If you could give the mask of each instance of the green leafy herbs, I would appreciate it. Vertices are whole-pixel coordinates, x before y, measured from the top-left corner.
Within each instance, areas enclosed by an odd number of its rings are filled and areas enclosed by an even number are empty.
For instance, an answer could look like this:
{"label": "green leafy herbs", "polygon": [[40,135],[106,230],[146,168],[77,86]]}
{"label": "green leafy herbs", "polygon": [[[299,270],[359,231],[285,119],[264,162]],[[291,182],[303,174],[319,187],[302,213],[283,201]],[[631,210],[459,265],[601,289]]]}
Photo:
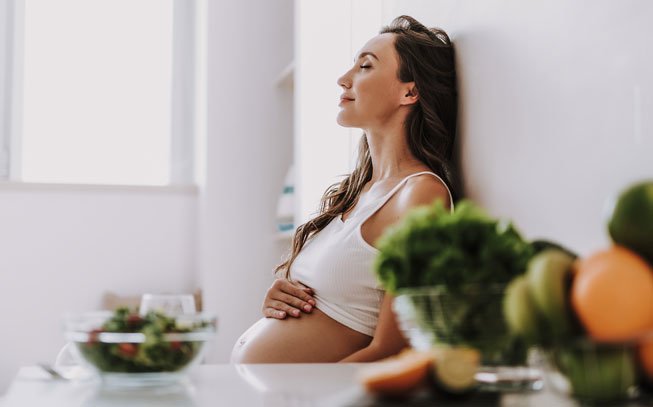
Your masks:
{"label": "green leafy herbs", "polygon": [[[77,343],[78,348],[83,356],[99,370],[105,372],[139,373],[146,372],[168,372],[180,370],[192,361],[203,345],[203,342],[193,341],[169,341],[163,336],[167,334],[182,334],[209,327],[210,323],[206,321],[199,322],[189,325],[179,323],[176,319],[154,311],[142,316],[125,308],[120,308],[99,328],[90,332],[87,342]],[[145,337],[145,341],[141,343],[127,342],[117,343],[99,342],[98,337],[102,332],[117,333],[142,333]]]}
{"label": "green leafy herbs", "polygon": [[476,284],[506,284],[516,275],[523,273],[534,251],[530,244],[523,239],[511,223],[500,221],[492,218],[470,201],[463,201],[457,205],[455,211],[451,212],[442,205],[440,200],[431,205],[417,208],[410,212],[403,222],[387,231],[378,242],[380,252],[375,261],[375,270],[378,278],[386,290],[393,293],[402,288],[443,285],[449,290],[456,291],[465,285]]}
{"label": "green leafy herbs", "polygon": [[[454,345],[463,344],[473,346],[482,351],[484,363],[493,364],[518,364],[524,361],[526,349],[523,344],[511,337],[503,317],[502,307],[503,289],[514,276],[523,274],[534,251],[533,247],[523,239],[511,223],[491,218],[481,209],[470,201],[464,201],[458,204],[454,212],[450,212],[439,200],[432,205],[418,208],[410,212],[403,222],[387,231],[378,242],[380,252],[375,261],[375,271],[383,287],[391,294],[403,295],[410,306],[406,308],[420,328],[431,335],[436,343],[444,343]],[[419,287],[436,287],[432,290],[419,290]]]}

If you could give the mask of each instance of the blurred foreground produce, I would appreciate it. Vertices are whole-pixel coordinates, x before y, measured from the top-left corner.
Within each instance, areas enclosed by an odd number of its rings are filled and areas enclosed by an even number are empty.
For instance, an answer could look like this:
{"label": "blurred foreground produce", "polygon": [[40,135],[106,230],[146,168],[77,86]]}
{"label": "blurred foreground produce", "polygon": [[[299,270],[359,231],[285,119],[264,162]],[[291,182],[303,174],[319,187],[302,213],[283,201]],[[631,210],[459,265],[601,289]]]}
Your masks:
{"label": "blurred foreground produce", "polygon": [[571,280],[570,269],[575,259],[568,251],[559,249],[547,249],[530,260],[526,276],[530,292],[537,308],[542,317],[545,331],[543,335],[550,335],[542,339],[550,342],[562,340],[569,337],[573,332],[572,321],[570,317],[568,295]]}
{"label": "blurred foreground produce", "polygon": [[649,337],[643,341],[639,344],[638,353],[638,358],[640,362],[642,373],[647,384],[653,389],[653,337]]}
{"label": "blurred foreground produce", "polygon": [[512,334],[523,338],[527,344],[538,344],[544,333],[542,326],[542,319],[536,309],[535,302],[530,293],[528,282],[525,276],[517,276],[509,285],[506,290],[504,298],[503,309],[506,321]]}
{"label": "blurred foreground produce", "polygon": [[640,257],[626,248],[615,246],[595,253],[579,261],[575,267],[576,273],[572,287],[571,300],[575,311],[590,336],[599,341],[626,341],[640,337],[653,329],[653,269]]}
{"label": "blurred foreground produce", "polygon": [[357,378],[367,391],[375,395],[383,397],[405,397],[411,394],[426,383],[428,372],[433,363],[433,355],[429,352],[423,352],[412,350],[404,350],[398,355],[387,358],[380,361],[366,365],[359,370]]}
{"label": "blurred foreground produce", "polygon": [[613,402],[632,398],[639,383],[647,379],[653,385],[653,180],[631,185],[622,191],[609,214],[608,229],[614,245],[578,259],[573,252],[551,241],[533,241],[533,247],[537,254],[529,261],[527,275],[515,277],[506,291],[504,301],[504,313],[513,334],[544,350],[548,361],[558,379],[552,381],[555,388],[564,381],[561,391],[589,402]]}
{"label": "blurred foreground produce", "polygon": [[453,292],[470,285],[499,284],[507,284],[513,277],[522,273],[534,252],[531,244],[524,240],[512,223],[490,217],[479,207],[470,201],[463,201],[457,204],[454,213],[443,207],[441,200],[433,204],[417,208],[410,212],[403,221],[388,230],[380,239],[378,244],[380,252],[376,259],[375,268],[378,277],[385,289],[393,293],[402,288],[407,288],[443,285]]}
{"label": "blurred foreground produce", "polygon": [[[394,294],[405,294],[412,302],[419,329],[431,335],[435,344],[463,346],[470,346],[481,350],[484,364],[501,365],[524,364],[526,353],[523,344],[510,337],[502,312],[503,288],[514,276],[522,274],[534,252],[533,248],[510,222],[492,218],[471,201],[460,201],[453,212],[444,207],[440,200],[430,205],[417,208],[408,214],[402,222],[388,230],[378,242],[379,252],[375,262],[375,269],[378,279],[387,291]],[[433,288],[433,294],[418,292],[420,288]]]}
{"label": "blurred foreground produce", "polygon": [[581,333],[570,311],[569,298],[571,279],[571,267],[575,259],[569,250],[564,248],[560,245],[550,245],[534,256],[529,262],[525,275],[516,277],[507,288],[504,298],[504,313],[510,329],[513,334],[524,338],[529,345],[550,346]]}
{"label": "blurred foreground produce", "polygon": [[552,351],[552,361],[555,366],[570,382],[572,395],[583,400],[599,402],[610,402],[625,398],[634,387],[636,383],[636,365],[633,352],[632,345],[612,344],[599,344],[580,341],[563,345]]}
{"label": "blurred foreground produce", "polygon": [[481,355],[479,351],[473,348],[465,347],[453,347],[439,346],[433,348],[434,359],[433,374],[433,382],[436,389],[442,391],[443,393],[457,396],[465,394],[474,390],[477,384],[475,377],[480,365]]}
{"label": "blurred foreground produce", "polygon": [[653,179],[632,185],[621,192],[617,198],[609,215],[608,228],[609,233],[615,243],[629,248],[645,258],[649,263],[653,265]]}
{"label": "blurred foreground produce", "polygon": [[468,393],[476,388],[475,375],[478,369],[480,361],[480,352],[472,348],[464,347],[445,347],[439,346],[427,351],[419,351],[411,349],[406,349],[399,354],[364,366],[358,372],[357,379],[369,393],[380,397],[397,398],[405,398],[411,396],[421,389],[430,388],[442,395],[458,396]]}

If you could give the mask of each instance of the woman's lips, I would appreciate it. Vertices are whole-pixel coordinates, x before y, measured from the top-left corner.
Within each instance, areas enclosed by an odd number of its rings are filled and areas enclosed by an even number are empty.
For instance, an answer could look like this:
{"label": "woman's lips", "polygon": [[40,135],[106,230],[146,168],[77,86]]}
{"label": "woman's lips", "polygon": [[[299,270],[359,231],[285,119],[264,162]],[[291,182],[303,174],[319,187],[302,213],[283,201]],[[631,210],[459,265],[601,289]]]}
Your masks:
{"label": "woman's lips", "polygon": [[339,106],[343,105],[354,100],[355,99],[341,98],[340,101]]}

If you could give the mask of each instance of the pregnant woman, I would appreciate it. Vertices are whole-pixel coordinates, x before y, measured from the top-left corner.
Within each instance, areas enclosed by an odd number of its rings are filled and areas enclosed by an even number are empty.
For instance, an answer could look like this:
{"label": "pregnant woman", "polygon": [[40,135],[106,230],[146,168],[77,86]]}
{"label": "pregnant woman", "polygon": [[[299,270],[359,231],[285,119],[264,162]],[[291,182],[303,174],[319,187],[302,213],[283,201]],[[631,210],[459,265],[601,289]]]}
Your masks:
{"label": "pregnant woman", "polygon": [[338,79],[337,84],[343,89],[337,121],[340,125],[365,130],[360,144],[357,166],[343,181],[330,187],[322,198],[319,214],[296,230],[290,257],[277,268],[277,279],[267,293],[263,307],[264,316],[244,333],[233,347],[232,358],[233,363],[364,362],[377,360],[396,353],[407,345],[397,326],[391,306],[392,298],[382,290],[374,275],[373,262],[378,252],[374,245],[385,230],[397,222],[411,209],[440,199],[452,209],[453,198],[450,188],[453,176],[451,163],[456,126],[457,101],[454,52],[448,35],[440,29],[429,29],[409,16],[400,16],[367,43],[356,57],[354,66]]}

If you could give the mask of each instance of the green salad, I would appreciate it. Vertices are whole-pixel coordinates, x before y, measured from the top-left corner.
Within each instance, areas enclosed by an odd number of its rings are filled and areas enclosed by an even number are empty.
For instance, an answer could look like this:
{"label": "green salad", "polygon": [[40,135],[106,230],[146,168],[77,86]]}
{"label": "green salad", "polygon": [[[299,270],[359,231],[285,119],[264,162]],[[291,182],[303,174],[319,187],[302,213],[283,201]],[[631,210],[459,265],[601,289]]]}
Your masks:
{"label": "green salad", "polygon": [[402,222],[388,230],[378,242],[379,253],[374,264],[377,278],[388,292],[398,295],[409,293],[418,287],[437,287],[438,293],[428,296],[414,294],[407,296],[413,303],[418,324],[427,331],[435,333],[438,341],[452,345],[467,345],[475,347],[483,352],[484,363],[497,364],[501,363],[516,364],[521,363],[525,357],[525,345],[512,338],[505,324],[502,311],[503,289],[515,276],[523,274],[536,249],[523,238],[512,223],[491,217],[471,201],[463,201],[456,205],[455,211],[451,212],[438,200],[431,205],[417,208],[411,211]]}
{"label": "green salad", "polygon": [[402,222],[388,230],[379,241],[379,255],[376,259],[375,268],[378,278],[389,292],[394,293],[403,288],[443,285],[449,291],[455,293],[470,285],[485,286],[495,284],[507,284],[515,276],[523,273],[534,252],[532,245],[523,238],[512,223],[490,217],[484,210],[468,200],[458,203],[453,213],[444,207],[440,199],[431,205],[420,207],[411,211]]}
{"label": "green salad", "polygon": [[[158,312],[152,311],[143,316],[127,308],[118,308],[102,326],[89,332],[87,340],[83,342],[77,342],[77,347],[84,358],[102,372],[121,373],[170,372],[177,371],[187,366],[198,354],[205,342],[186,334],[200,330],[210,331],[212,323],[208,321],[192,322],[174,318]],[[127,338],[120,334],[143,334]],[[119,335],[104,335],[114,333]]]}

